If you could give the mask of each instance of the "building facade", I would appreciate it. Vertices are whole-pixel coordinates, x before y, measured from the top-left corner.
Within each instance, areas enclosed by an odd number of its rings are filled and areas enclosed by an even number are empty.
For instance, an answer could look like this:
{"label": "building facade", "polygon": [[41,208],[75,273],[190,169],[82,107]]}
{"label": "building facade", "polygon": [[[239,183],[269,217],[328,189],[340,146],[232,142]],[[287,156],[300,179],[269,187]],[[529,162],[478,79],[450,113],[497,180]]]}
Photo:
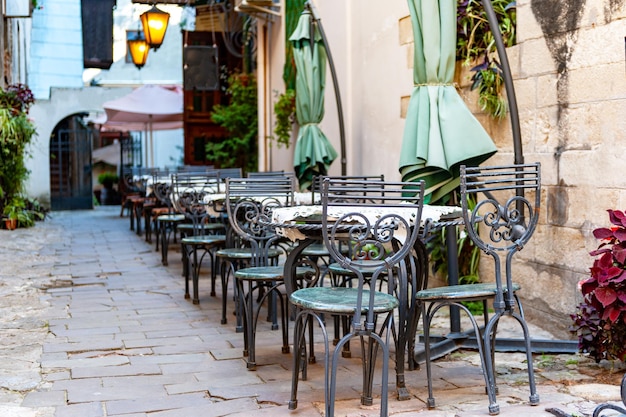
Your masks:
{"label": "building facade", "polygon": [[[517,45],[506,49],[512,69],[521,125],[523,157],[526,162],[540,161],[542,165],[542,210],[540,224],[528,248],[521,252],[515,273],[522,286],[526,315],[561,338],[571,338],[568,328],[581,297],[578,282],[588,277],[593,258],[588,254],[600,244],[592,235],[593,228],[610,226],[606,209],[624,209],[626,202],[626,184],[621,173],[626,146],[626,59],[624,46],[626,33],[626,0],[579,0],[568,2],[545,0],[517,0]],[[337,70],[345,117],[348,174],[383,174],[390,180],[400,179],[398,164],[406,107],[412,88],[412,35],[406,0],[387,2],[314,0],[324,26]],[[284,61],[284,25],[269,19],[263,23],[266,38],[259,38],[259,60],[263,62],[264,95],[265,135],[271,134],[273,90],[283,91],[282,68]],[[495,165],[515,162],[510,120],[498,121],[480,112],[475,91],[471,91],[468,70],[462,68],[456,76],[465,100],[497,145],[498,151],[487,163]],[[320,125],[338,150],[338,123],[332,87],[328,80],[326,90],[326,115]],[[290,150],[272,148],[266,159],[285,169],[291,168]],[[339,174],[339,162],[331,166],[331,174]]]}

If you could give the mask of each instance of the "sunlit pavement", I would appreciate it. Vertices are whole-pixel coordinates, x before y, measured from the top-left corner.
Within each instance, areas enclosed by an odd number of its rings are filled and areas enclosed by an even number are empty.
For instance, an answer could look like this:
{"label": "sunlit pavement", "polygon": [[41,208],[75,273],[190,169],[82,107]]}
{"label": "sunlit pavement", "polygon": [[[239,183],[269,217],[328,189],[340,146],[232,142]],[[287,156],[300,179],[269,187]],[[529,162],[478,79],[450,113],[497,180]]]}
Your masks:
{"label": "sunlit pavement", "polygon": [[[170,244],[169,265],[165,268],[155,247],[129,229],[129,218],[120,216],[119,206],[104,207],[89,211],[57,212],[34,228],[0,232],[0,417],[94,417],[117,416],[133,417],[252,416],[323,416],[323,346],[317,345],[317,363],[309,366],[308,381],[300,381],[297,411],[288,410],[291,387],[291,354],[282,354],[280,331],[272,331],[269,322],[258,322],[257,371],[248,371],[242,353],[243,335],[235,331],[233,315],[227,324],[221,324],[221,298],[209,296],[208,266],[200,283],[200,305],[195,305],[185,299],[179,245]],[[529,407],[525,355],[518,353],[496,353],[501,416],[553,416],[546,409],[555,408],[572,415],[589,416],[598,403],[620,400],[619,386],[624,370],[598,365],[582,355],[536,355],[534,363],[541,404]],[[390,372],[389,414],[396,416],[486,416],[488,403],[477,353],[472,351],[458,351],[434,362],[436,408],[428,411],[425,369],[405,372],[411,400],[397,401],[394,371]],[[338,377],[336,416],[379,416],[380,399],[376,396],[373,407],[360,406],[361,372],[358,343],[354,342],[352,359],[341,359]],[[380,378],[376,377],[375,396],[380,394]]]}

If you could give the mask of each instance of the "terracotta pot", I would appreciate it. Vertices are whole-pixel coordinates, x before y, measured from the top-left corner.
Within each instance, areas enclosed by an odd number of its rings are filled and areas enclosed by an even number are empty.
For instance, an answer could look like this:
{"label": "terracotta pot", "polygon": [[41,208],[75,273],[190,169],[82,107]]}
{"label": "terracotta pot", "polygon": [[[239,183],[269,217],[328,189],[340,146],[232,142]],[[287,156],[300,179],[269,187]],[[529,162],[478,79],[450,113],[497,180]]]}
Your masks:
{"label": "terracotta pot", "polygon": [[4,219],[5,228],[9,230],[13,230],[17,228],[17,219]]}

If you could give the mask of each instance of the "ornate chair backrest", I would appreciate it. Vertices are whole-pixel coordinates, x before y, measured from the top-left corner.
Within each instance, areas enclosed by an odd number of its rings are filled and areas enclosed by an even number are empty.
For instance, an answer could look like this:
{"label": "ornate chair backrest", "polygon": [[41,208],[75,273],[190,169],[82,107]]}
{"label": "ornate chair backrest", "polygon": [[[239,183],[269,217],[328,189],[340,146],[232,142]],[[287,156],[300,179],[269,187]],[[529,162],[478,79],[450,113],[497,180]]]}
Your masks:
{"label": "ornate chair backrest", "polygon": [[[537,225],[541,200],[540,189],[540,163],[501,166],[473,167],[461,166],[461,199],[466,230],[469,236],[478,247],[494,259],[495,278],[498,291],[494,303],[495,311],[501,311],[515,307],[514,290],[504,292],[504,288],[512,289],[511,263],[514,254],[521,250],[531,237]],[[505,283],[502,282],[502,260],[505,266]],[[484,197],[478,198],[481,193]]]}
{"label": "ornate chair backrest", "polygon": [[178,167],[177,166],[176,171],[180,173],[203,173],[211,171],[215,169],[213,165],[183,165]]}
{"label": "ornate chair backrest", "polygon": [[[367,180],[334,179],[330,177],[324,177],[321,192],[322,202],[322,231],[324,242],[332,258],[344,268],[351,270],[358,277],[358,289],[362,296],[365,282],[362,267],[366,265],[369,272],[373,272],[368,284],[372,290],[368,299],[359,298],[353,319],[353,325],[356,330],[373,330],[375,326],[374,299],[374,289],[378,288],[378,281],[386,278],[389,286],[389,293],[393,293],[397,278],[406,279],[408,258],[420,233],[424,186],[423,182],[391,182]],[[350,242],[352,253],[346,253],[342,248],[346,241]],[[363,306],[367,306],[364,321],[361,315]]]}
{"label": "ornate chair backrest", "polygon": [[243,176],[242,169],[240,168],[224,168],[218,170],[218,177],[222,183],[228,178],[242,178]]}
{"label": "ornate chair backrest", "polygon": [[249,244],[253,251],[253,257],[251,261],[251,266],[269,266],[268,250],[275,245],[280,238],[276,233],[274,227],[269,225],[273,209],[292,205],[294,196],[294,178],[288,177],[275,177],[271,178],[226,178],[226,206],[229,223],[233,231]]}
{"label": "ornate chair backrest", "polygon": [[[377,188],[384,187],[384,180],[385,182],[384,174],[380,175],[351,176],[330,176],[329,178],[336,180],[345,180],[345,186],[349,186],[352,181],[371,181],[369,188],[374,188],[374,196],[381,190],[376,190]],[[312,204],[315,204],[317,200],[316,195],[318,196],[322,188],[323,179],[328,176],[318,175],[312,178],[311,190],[312,198]],[[368,187],[364,187],[363,194],[365,196],[372,194],[372,190],[367,190]]]}
{"label": "ornate chair backrest", "polygon": [[174,208],[172,204],[171,195],[172,190],[171,183],[171,178],[169,170],[153,170],[152,173],[151,184],[152,192],[159,201],[163,206],[168,208],[168,213],[174,213]]}
{"label": "ornate chair backrest", "polygon": [[218,176],[216,171],[203,173],[176,173],[171,175],[171,200],[177,212],[182,213],[193,223],[193,235],[201,235],[203,226],[212,221],[217,217],[212,210],[212,202],[209,196],[218,192]]}
{"label": "ornate chair backrest", "polygon": [[147,183],[157,169],[156,168],[136,167],[129,168],[124,168],[122,171],[122,178],[125,187],[129,192],[138,193],[142,196],[145,196],[147,187]]}
{"label": "ornate chair backrest", "polygon": [[285,172],[283,169],[278,171],[253,172],[250,172],[247,174],[248,178],[294,178],[294,190],[295,192],[297,180],[296,182],[295,172]]}
{"label": "ornate chair backrest", "polygon": [[269,177],[281,176],[285,176],[285,171],[283,170],[280,170],[276,171],[269,171],[249,172],[247,173],[248,178]]}

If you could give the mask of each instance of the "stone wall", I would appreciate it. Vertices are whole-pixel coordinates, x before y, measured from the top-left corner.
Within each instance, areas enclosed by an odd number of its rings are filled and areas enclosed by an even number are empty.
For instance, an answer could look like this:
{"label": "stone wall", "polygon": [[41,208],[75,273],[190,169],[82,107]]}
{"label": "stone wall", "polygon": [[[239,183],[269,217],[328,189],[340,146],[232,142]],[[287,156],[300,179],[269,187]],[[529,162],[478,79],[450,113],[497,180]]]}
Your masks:
{"label": "stone wall", "polygon": [[[517,0],[517,45],[506,50],[512,68],[519,112],[525,162],[542,162],[542,209],[539,226],[529,245],[519,254],[514,273],[523,288],[525,312],[528,318],[561,338],[573,338],[569,332],[570,318],[581,298],[577,283],[587,277],[593,259],[588,253],[599,245],[591,233],[594,228],[609,225],[606,209],[626,209],[626,182],[623,175],[626,143],[626,76],[625,72],[626,0]],[[481,113],[477,107],[475,94],[469,90],[467,69],[463,69],[457,76],[467,103],[495,141],[499,151],[487,164],[513,163],[512,135],[509,120],[498,122]],[[410,22],[404,18],[399,20],[400,40],[412,39]],[[483,265],[483,280],[490,280],[490,269]]]}

